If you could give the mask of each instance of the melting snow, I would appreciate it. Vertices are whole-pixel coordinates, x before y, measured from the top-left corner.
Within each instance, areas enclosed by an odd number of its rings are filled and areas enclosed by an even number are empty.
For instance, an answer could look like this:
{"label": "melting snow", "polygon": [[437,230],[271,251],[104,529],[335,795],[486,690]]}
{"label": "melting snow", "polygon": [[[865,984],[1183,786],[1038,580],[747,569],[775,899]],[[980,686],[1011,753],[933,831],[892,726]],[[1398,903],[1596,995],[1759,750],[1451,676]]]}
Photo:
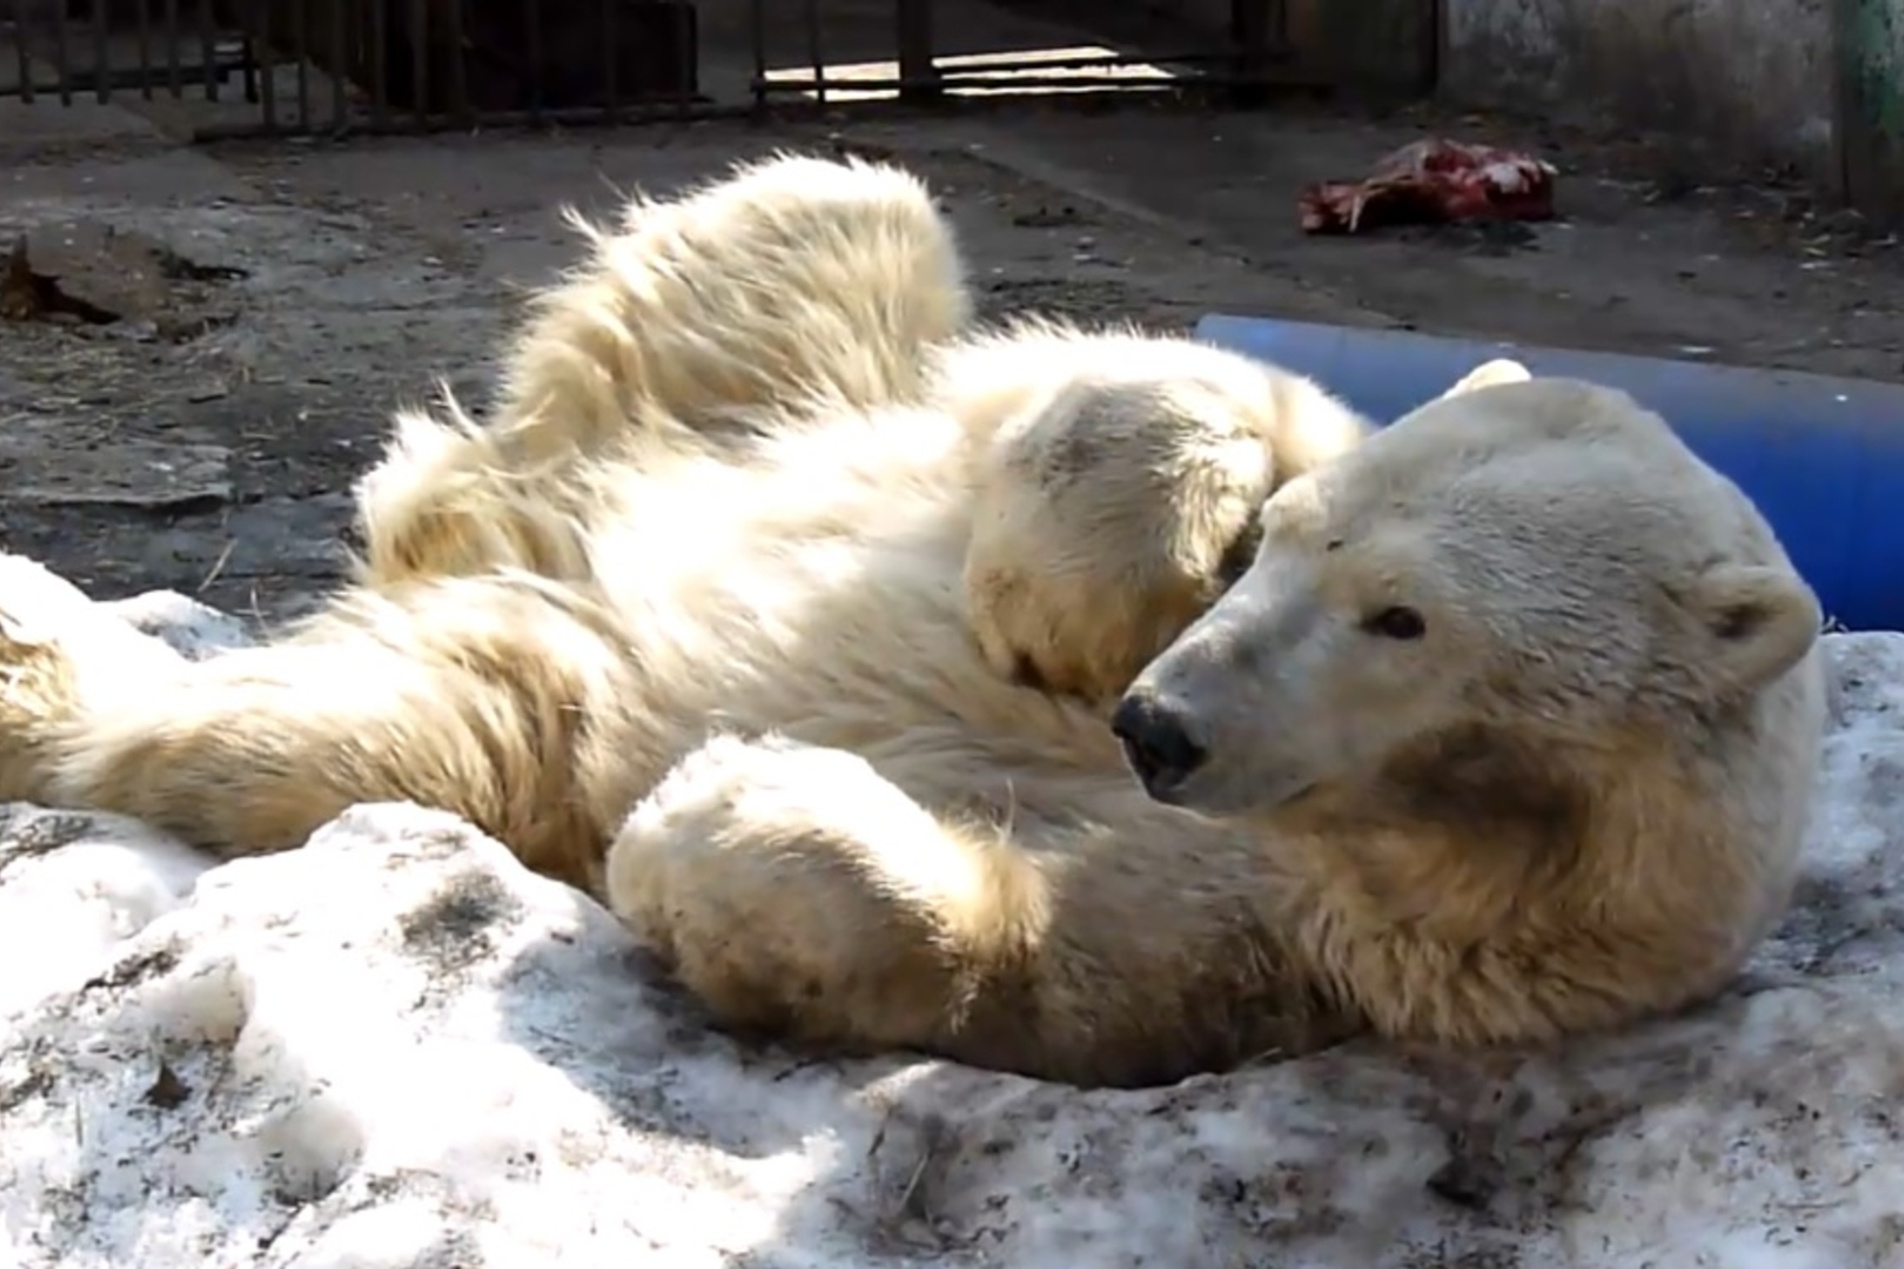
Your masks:
{"label": "melting snow", "polygon": [[[1367,1267],[1843,1269],[1904,1261],[1904,897],[1904,636],[1831,635],[1836,715],[1807,872],[1794,912],[1732,993],[1694,1015],[1550,1056],[1479,1063],[1358,1044],[1287,1064],[1150,1091],[1087,1093],[920,1060],[806,1065],[712,1035],[655,975],[611,917],[587,899],[525,871],[499,846],[450,816],[397,805],[354,808],[296,853],[215,866],[159,835],[110,816],[0,807],[0,1265],[74,1267],[612,1265],[842,1268],[881,1265]],[[236,641],[229,620],[175,599],[136,606],[127,619],[202,653]]]}

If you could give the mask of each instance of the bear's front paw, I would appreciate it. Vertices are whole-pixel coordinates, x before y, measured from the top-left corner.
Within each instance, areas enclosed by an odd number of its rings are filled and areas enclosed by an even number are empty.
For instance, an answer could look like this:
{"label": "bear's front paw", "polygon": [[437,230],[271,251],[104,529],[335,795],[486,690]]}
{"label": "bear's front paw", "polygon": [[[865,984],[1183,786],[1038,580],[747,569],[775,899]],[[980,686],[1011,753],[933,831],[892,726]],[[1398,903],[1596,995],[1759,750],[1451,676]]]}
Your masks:
{"label": "bear's front paw", "polygon": [[16,555],[0,555],[0,800],[45,800],[50,770],[52,740],[87,708],[109,703],[114,682],[134,690],[178,660],[169,648],[96,607],[82,591],[36,562]]}
{"label": "bear's front paw", "polygon": [[845,1048],[914,1044],[937,1035],[955,997],[955,915],[982,885],[971,857],[927,812],[855,754],[775,740],[722,736],[685,758],[629,816],[607,858],[606,888],[610,907],[728,1028]]}
{"label": "bear's front paw", "polygon": [[989,541],[978,541],[971,550],[965,576],[967,622],[980,651],[993,672],[1014,684],[1108,712],[1144,667],[1206,606],[1209,588],[1137,562],[1118,569],[1106,565],[1065,574],[1054,568],[1035,570],[994,562]]}

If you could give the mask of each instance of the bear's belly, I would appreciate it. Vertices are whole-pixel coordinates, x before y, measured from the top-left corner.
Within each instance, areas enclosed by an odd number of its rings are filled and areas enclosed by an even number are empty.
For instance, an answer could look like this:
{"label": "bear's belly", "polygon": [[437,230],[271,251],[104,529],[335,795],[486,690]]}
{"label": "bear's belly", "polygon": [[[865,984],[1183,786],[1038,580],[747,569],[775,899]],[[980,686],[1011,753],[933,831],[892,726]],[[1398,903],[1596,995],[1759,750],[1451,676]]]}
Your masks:
{"label": "bear's belly", "polygon": [[[598,568],[623,618],[645,698],[630,723],[649,731],[626,746],[670,765],[716,731],[775,734],[857,752],[907,792],[929,805],[997,805],[1060,818],[1103,811],[1106,795],[1140,797],[1106,723],[1079,705],[1007,682],[987,665],[967,625],[961,575],[968,530],[961,500],[918,484],[901,495],[805,499],[811,514],[789,515],[791,500],[766,501],[737,481],[693,508],[692,523],[661,525],[658,502],[599,539]],[[755,495],[751,507],[733,500],[744,492]]]}

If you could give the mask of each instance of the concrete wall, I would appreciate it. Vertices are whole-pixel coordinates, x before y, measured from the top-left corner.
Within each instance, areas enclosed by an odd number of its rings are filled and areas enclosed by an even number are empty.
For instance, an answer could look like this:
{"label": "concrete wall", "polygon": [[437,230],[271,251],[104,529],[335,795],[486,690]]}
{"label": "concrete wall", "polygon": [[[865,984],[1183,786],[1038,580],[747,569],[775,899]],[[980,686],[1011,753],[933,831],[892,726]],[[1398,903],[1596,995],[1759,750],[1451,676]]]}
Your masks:
{"label": "concrete wall", "polygon": [[1727,163],[1792,163],[1817,180],[1831,179],[1833,100],[1831,0],[1443,0],[1446,21],[1441,80],[1449,97],[1478,104],[1530,104],[1579,113],[1597,121],[1676,134],[1682,149]]}
{"label": "concrete wall", "polygon": [[1904,0],[1841,0],[1843,89],[1840,103],[1844,173],[1847,192],[1853,202],[1893,224],[1904,224]]}

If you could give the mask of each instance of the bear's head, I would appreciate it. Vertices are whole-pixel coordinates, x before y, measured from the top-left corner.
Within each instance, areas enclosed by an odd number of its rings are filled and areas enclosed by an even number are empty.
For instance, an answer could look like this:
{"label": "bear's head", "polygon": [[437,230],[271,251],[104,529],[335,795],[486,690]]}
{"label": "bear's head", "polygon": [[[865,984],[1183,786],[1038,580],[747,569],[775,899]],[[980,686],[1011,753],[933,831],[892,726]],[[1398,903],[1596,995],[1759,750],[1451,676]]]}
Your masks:
{"label": "bear's head", "polygon": [[1622,392],[1563,379],[1475,387],[1427,404],[1337,460],[1287,483],[1264,504],[1262,547],[1240,580],[1137,677],[1113,716],[1133,768],[1153,798],[1214,817],[1272,815],[1304,807],[1327,815],[1374,802],[1431,817],[1461,814],[1461,803],[1555,796],[1592,803],[1598,791],[1549,787],[1571,762],[1617,772],[1621,754],[1655,753],[1668,742],[1693,771],[1706,744],[1813,649],[1821,626],[1820,607],[1758,512],[1734,485],[1700,461],[1659,419]]}

